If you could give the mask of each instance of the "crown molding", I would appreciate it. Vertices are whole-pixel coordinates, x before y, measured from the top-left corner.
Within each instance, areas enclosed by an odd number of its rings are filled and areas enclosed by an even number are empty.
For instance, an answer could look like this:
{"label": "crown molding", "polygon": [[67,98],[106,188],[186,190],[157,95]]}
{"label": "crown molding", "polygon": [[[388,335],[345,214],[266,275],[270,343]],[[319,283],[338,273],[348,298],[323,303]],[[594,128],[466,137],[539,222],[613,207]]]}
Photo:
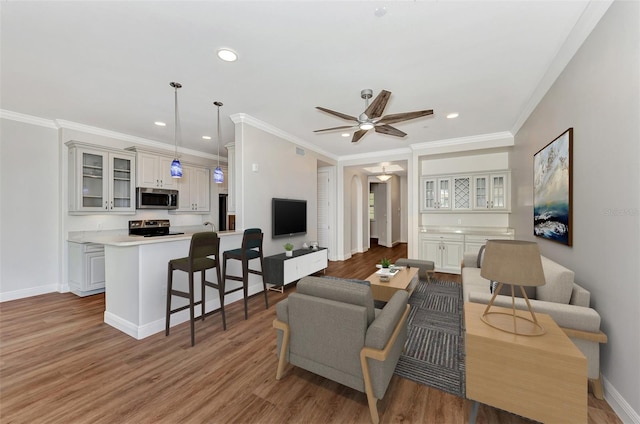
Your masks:
{"label": "crown molding", "polygon": [[3,109],[0,109],[0,118],[34,125],[54,129],[59,129],[59,127],[54,120],[48,119],[20,113]]}
{"label": "crown molding", "polygon": [[413,144],[410,146],[415,154],[435,154],[457,152],[471,150],[513,146],[514,144],[514,137],[512,133],[507,131],[495,133],[485,134],[472,136],[440,140]]}
{"label": "crown molding", "polygon": [[230,119],[236,124],[240,123],[247,124],[295,144],[337,161],[338,157],[331,153],[318,148],[317,146],[307,142],[280,129],[272,125],[251,116],[245,113],[230,114]]}
{"label": "crown molding", "polygon": [[[104,129],[87,125],[65,120],[55,120],[59,127],[60,128],[74,130],[96,135],[133,143],[137,145],[141,145],[172,152],[174,151],[174,147],[162,142]],[[191,149],[180,147],[178,147],[178,151],[182,154],[186,154],[208,159],[217,160],[219,156]]]}
{"label": "crown molding", "polygon": [[613,0],[593,0],[588,3],[583,12],[553,59],[531,95],[527,103],[515,122],[511,130],[512,135],[517,133],[558,78],[613,2]]}

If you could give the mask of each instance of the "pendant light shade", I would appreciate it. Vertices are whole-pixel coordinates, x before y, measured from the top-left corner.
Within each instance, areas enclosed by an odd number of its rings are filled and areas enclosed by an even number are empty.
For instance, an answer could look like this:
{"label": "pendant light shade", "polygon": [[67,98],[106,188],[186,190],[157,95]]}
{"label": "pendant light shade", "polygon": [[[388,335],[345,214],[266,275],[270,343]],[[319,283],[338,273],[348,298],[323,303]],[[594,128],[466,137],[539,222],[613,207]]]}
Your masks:
{"label": "pendant light shade", "polygon": [[174,159],[171,164],[170,170],[172,179],[173,178],[181,178],[183,174],[182,173],[182,167],[180,162],[178,159]]}
{"label": "pendant light shade", "polygon": [[214,104],[217,108],[217,133],[218,155],[217,153],[218,159],[218,164],[214,171],[213,176],[213,181],[218,184],[224,183],[224,175],[222,170],[220,166],[220,141],[221,137],[220,135],[221,131],[220,126],[220,107],[223,106],[223,103],[219,101],[215,101]]}
{"label": "pendant light shade", "polygon": [[219,184],[224,182],[224,175],[222,170],[219,166],[215,168],[213,178],[215,183],[219,183]]}
{"label": "pendant light shade", "polygon": [[179,83],[175,82],[171,82],[170,86],[174,88],[174,100],[175,120],[174,124],[175,130],[174,136],[175,146],[175,152],[174,159],[171,164],[170,171],[172,178],[181,178],[183,174],[181,164],[178,158],[177,148],[180,131],[179,117],[178,110],[178,103],[177,90],[183,86]]}
{"label": "pendant light shade", "polygon": [[378,180],[385,182],[391,178],[391,175],[387,174],[385,170],[385,167],[383,167],[383,174],[377,176]]}

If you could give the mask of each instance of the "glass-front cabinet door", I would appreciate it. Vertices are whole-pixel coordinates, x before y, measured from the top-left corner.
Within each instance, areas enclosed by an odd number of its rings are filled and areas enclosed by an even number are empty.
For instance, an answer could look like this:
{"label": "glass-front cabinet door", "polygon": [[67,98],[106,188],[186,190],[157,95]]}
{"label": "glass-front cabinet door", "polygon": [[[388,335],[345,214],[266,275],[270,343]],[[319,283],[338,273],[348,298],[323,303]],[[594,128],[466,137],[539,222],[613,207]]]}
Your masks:
{"label": "glass-front cabinet door", "polygon": [[108,163],[106,159],[107,154],[102,152],[83,150],[79,150],[80,167],[81,185],[79,209],[83,211],[108,211],[108,203],[107,194],[108,190],[107,179],[107,167]]}
{"label": "glass-front cabinet door", "polygon": [[437,205],[436,190],[436,184],[437,180],[433,179],[422,179],[422,186],[421,190],[422,194],[421,211],[436,209]]}
{"label": "glass-front cabinet door", "polygon": [[69,213],[99,213],[118,212],[135,213],[135,155],[124,152],[111,151],[92,148],[89,144],[76,142],[68,142],[69,150]]}
{"label": "glass-front cabinet door", "polygon": [[473,205],[474,209],[485,209],[489,207],[488,197],[489,195],[488,185],[489,183],[488,176],[474,176],[473,199]]}
{"label": "glass-front cabinet door", "polygon": [[110,152],[109,157],[111,167],[110,180],[110,190],[109,211],[135,211],[135,183],[133,171],[133,157],[111,153]]}
{"label": "glass-front cabinet door", "polygon": [[446,178],[444,179],[438,179],[438,209],[451,209],[451,179]]}
{"label": "glass-front cabinet door", "polygon": [[491,175],[491,208],[496,209],[506,209],[506,177],[503,175]]}

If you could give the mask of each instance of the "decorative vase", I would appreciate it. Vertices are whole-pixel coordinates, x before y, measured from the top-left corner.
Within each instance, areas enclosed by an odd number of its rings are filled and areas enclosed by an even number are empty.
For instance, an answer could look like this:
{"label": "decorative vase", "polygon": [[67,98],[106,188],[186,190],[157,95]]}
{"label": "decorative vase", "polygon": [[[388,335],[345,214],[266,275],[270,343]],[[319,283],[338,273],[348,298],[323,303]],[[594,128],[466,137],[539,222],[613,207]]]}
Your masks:
{"label": "decorative vase", "polygon": [[291,250],[287,250],[286,249],[285,254],[288,257],[292,257],[293,253],[293,251]]}

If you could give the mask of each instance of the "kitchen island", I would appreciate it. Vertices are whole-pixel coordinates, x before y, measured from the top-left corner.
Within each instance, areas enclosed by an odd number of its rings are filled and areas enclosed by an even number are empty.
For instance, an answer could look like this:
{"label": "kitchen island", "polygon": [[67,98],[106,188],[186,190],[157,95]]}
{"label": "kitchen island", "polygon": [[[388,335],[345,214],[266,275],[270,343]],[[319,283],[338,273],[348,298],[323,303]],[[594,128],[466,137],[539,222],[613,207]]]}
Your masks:
{"label": "kitchen island", "polygon": [[[69,233],[68,241],[79,243],[96,243],[105,245],[105,305],[104,322],[137,339],[141,339],[164,330],[165,326],[167,275],[168,262],[172,259],[188,256],[191,238],[195,231],[185,231],[184,234],[158,237],[148,237],[132,236],[120,231],[103,231],[101,232],[81,232]],[[241,247],[243,231],[223,231],[218,233],[220,240],[220,252]],[[206,312],[220,308],[218,293],[209,287],[206,292]],[[186,273],[175,271],[173,280],[175,288],[186,291],[188,286],[188,277]],[[264,290],[259,276],[250,274],[249,279],[249,296]],[[172,326],[189,320],[189,309],[171,315]],[[230,261],[228,273],[232,275],[241,275],[241,267],[238,261]],[[242,298],[242,290],[224,297],[226,305]],[[196,274],[195,295],[196,301],[200,300],[200,277]],[[188,303],[186,299],[174,297],[171,304],[175,307]],[[207,272],[207,281],[216,282],[215,269]],[[231,280],[227,282],[227,291],[242,284]],[[198,317],[202,309],[197,307],[195,312]]]}

